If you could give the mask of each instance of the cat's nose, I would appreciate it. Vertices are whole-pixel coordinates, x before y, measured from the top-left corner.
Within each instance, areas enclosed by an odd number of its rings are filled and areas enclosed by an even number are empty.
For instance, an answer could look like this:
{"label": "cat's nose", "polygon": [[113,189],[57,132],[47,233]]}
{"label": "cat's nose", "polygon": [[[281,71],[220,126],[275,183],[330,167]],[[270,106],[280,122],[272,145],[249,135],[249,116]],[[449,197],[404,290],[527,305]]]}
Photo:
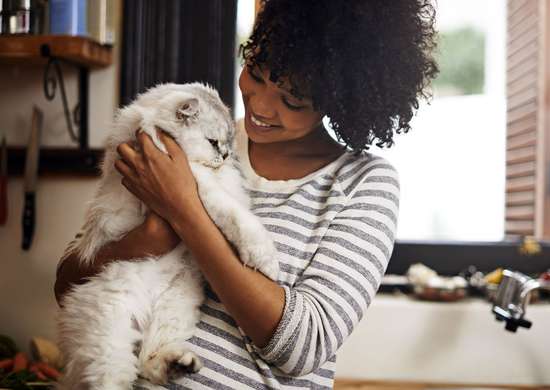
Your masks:
{"label": "cat's nose", "polygon": [[228,157],[229,153],[227,152],[225,152],[222,156],[224,160]]}

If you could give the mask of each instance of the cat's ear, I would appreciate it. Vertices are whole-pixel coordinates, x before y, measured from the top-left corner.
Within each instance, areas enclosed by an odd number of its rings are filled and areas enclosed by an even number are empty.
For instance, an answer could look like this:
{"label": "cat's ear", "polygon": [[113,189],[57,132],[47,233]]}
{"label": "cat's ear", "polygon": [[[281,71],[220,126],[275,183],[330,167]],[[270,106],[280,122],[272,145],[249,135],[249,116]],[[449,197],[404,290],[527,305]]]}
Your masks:
{"label": "cat's ear", "polygon": [[198,108],[199,104],[198,99],[194,98],[191,98],[186,100],[180,104],[176,111],[176,117],[178,120],[185,121],[189,119],[189,118],[193,118],[197,116],[198,112]]}

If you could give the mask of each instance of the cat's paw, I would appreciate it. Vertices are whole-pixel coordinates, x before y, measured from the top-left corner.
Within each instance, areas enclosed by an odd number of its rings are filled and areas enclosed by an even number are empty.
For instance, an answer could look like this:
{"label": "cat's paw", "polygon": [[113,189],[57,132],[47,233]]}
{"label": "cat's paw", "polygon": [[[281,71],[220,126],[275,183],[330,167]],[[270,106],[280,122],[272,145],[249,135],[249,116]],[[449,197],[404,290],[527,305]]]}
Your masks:
{"label": "cat's paw", "polygon": [[258,270],[270,279],[277,282],[280,269],[279,268],[279,264],[278,259],[274,257],[259,266]]}
{"label": "cat's paw", "polygon": [[194,352],[190,351],[185,351],[177,361],[173,361],[168,368],[169,369],[168,374],[170,380],[175,380],[183,376],[188,373],[195,373],[199,371],[202,367],[202,363],[200,359]]}
{"label": "cat's paw", "polygon": [[270,240],[262,243],[252,245],[248,245],[241,251],[241,261],[248,266],[258,270],[272,280],[277,281],[279,270],[279,263],[276,256],[276,251]]}
{"label": "cat's paw", "polygon": [[143,378],[156,385],[163,385],[167,384],[169,380],[174,380],[183,376],[188,373],[193,373],[197,372],[203,367],[199,357],[192,351],[184,349],[178,350],[171,349],[169,350],[161,350],[151,354],[148,358],[142,365],[140,376]]}

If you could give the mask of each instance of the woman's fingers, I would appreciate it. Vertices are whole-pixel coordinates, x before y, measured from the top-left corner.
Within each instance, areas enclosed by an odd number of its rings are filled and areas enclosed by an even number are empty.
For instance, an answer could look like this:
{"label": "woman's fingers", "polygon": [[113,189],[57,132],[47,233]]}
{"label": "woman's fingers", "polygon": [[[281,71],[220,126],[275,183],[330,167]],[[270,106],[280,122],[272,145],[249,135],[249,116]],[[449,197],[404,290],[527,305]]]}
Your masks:
{"label": "woman's fingers", "polygon": [[[136,132],[136,138],[139,148],[143,151],[143,155],[146,159],[157,158],[165,155],[157,147],[153,142],[151,138],[147,133],[143,132],[138,129]],[[168,153],[169,157],[183,156],[184,158],[186,157],[180,146],[176,142],[171,136],[166,133],[161,129],[157,128],[157,134],[162,143],[164,144]]]}
{"label": "woman's fingers", "polygon": [[169,155],[173,158],[177,156],[181,156],[184,158],[186,158],[185,154],[179,145],[173,138],[163,131],[158,131],[159,137],[164,144],[166,148]]}
{"label": "woman's fingers", "polygon": [[116,149],[118,153],[125,162],[133,167],[135,167],[136,163],[136,159],[138,158],[138,152],[127,143],[122,143],[118,145]]}
{"label": "woman's fingers", "polygon": [[120,174],[126,178],[128,178],[133,181],[137,181],[138,177],[136,173],[125,161],[121,159],[117,159],[114,164],[115,168]]}
{"label": "woman's fingers", "polygon": [[125,177],[121,180],[121,184],[132,194],[138,198],[139,198],[139,195],[137,190],[136,189],[129,180]]}
{"label": "woman's fingers", "polygon": [[142,131],[136,130],[136,138],[140,146],[143,153],[146,158],[156,157],[163,153],[156,147],[151,138],[148,134]]}

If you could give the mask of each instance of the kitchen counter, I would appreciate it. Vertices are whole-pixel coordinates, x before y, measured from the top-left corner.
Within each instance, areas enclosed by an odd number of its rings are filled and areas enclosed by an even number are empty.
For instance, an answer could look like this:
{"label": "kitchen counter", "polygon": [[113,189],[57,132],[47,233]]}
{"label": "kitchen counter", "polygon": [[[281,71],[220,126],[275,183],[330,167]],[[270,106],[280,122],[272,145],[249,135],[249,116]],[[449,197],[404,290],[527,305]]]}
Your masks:
{"label": "kitchen counter", "polygon": [[495,320],[490,303],[481,299],[472,298],[452,303],[446,303],[419,301],[407,296],[396,296],[388,294],[378,294],[359,325],[338,352],[336,373],[338,378],[368,380],[418,382],[525,385],[550,385],[550,303],[544,302],[528,305],[526,317],[534,323],[531,329],[520,328],[515,334],[504,330],[504,324]]}

